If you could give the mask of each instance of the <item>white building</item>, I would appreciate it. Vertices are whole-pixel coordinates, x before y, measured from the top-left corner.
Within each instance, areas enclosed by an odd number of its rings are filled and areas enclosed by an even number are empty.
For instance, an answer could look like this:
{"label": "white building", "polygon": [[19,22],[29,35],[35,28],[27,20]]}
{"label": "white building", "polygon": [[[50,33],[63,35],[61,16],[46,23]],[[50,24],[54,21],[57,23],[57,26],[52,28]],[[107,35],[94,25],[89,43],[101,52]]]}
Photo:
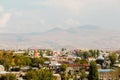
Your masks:
{"label": "white building", "polygon": [[4,71],[5,69],[3,65],[0,65],[0,71]]}

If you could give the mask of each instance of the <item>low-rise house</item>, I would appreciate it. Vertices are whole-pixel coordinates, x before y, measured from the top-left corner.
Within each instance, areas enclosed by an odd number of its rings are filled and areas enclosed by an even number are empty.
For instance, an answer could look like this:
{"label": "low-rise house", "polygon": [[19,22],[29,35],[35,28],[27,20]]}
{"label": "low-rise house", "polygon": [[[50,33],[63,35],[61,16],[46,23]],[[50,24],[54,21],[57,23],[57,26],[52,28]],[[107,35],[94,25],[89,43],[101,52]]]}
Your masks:
{"label": "low-rise house", "polygon": [[89,62],[97,60],[93,57],[89,57],[88,60]]}
{"label": "low-rise house", "polygon": [[99,79],[102,80],[116,80],[118,76],[119,75],[115,75],[114,72],[114,70],[110,69],[98,69],[99,75]]}
{"label": "low-rise house", "polygon": [[26,52],[22,50],[17,50],[19,51],[15,51],[13,52],[14,56],[16,54],[24,54]]}
{"label": "low-rise house", "polygon": [[60,74],[54,74],[52,75],[56,77],[56,80],[61,80],[61,78]]}
{"label": "low-rise house", "polygon": [[0,65],[0,71],[4,71],[5,69],[3,65]]}
{"label": "low-rise house", "polygon": [[39,58],[40,56],[38,50],[34,50],[34,56],[33,54],[34,58]]}
{"label": "low-rise house", "polygon": [[59,68],[60,68],[61,64],[54,60],[55,61],[51,61],[49,65],[49,68],[54,72],[52,73],[56,73]]}
{"label": "low-rise house", "polygon": [[40,54],[38,50],[36,49],[29,49],[28,51],[28,55],[35,58],[39,58],[40,56]]}
{"label": "low-rise house", "polygon": [[73,73],[77,71],[79,71],[84,68],[84,69],[88,69],[89,65],[87,64],[76,64],[72,63],[74,64],[67,64],[67,68],[66,72],[70,72]]}
{"label": "low-rise house", "polygon": [[118,64],[114,64],[114,66],[119,67],[120,67],[120,66],[119,62]]}

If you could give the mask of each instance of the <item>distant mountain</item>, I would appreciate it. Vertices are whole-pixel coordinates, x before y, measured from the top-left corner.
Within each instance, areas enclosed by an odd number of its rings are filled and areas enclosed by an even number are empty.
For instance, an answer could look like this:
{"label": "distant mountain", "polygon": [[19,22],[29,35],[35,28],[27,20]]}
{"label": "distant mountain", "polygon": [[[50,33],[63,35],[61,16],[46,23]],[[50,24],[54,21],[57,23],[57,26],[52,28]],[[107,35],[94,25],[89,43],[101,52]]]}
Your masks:
{"label": "distant mountain", "polygon": [[95,25],[85,25],[83,26],[78,27],[81,29],[88,30],[96,30],[101,28]]}
{"label": "distant mountain", "polygon": [[57,27],[55,28],[54,28],[50,30],[46,31],[49,32],[60,32],[65,30]]}
{"label": "distant mountain", "polygon": [[0,34],[0,48],[27,48],[31,47],[46,48],[60,48],[64,47],[69,48],[89,48],[110,49],[119,49],[120,47],[119,43],[120,39],[120,35],[119,37],[120,32],[112,30],[109,30],[103,29],[97,26],[91,25],[84,25],[86,26],[75,27],[67,29],[55,28],[54,28],[43,33],[21,33],[16,34],[12,33],[6,34]]}
{"label": "distant mountain", "polygon": [[85,26],[73,27],[68,29],[69,32],[74,33],[79,33],[83,32],[84,33],[90,31],[88,32],[93,31],[95,31],[100,29],[100,27],[93,25],[83,25]]}

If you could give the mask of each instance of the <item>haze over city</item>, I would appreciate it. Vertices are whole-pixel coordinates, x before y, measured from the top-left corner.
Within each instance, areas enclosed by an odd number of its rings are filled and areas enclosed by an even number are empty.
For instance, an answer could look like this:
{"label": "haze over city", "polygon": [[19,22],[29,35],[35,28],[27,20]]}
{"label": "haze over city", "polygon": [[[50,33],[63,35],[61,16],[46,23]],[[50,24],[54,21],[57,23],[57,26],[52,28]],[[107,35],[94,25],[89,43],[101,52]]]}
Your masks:
{"label": "haze over city", "polygon": [[120,35],[120,22],[119,24],[120,18],[120,1],[118,0],[33,0],[19,0],[21,1],[15,0],[0,0],[0,47],[3,48],[16,48],[16,46],[19,48],[37,47],[50,48],[59,48],[63,47],[74,48],[86,48],[113,49],[119,49],[120,45],[119,44],[120,38],[119,33]]}

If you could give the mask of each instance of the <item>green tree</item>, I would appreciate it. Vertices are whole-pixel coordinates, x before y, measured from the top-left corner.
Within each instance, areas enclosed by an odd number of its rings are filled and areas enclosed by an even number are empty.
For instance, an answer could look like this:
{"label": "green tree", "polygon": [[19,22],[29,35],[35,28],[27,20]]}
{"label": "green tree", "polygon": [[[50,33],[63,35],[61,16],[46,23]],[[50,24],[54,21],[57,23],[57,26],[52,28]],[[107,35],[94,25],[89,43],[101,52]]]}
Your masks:
{"label": "green tree", "polygon": [[87,64],[89,62],[85,59],[81,59],[81,61],[78,57],[75,61],[75,63],[80,64]]}
{"label": "green tree", "polygon": [[100,51],[98,50],[89,50],[90,53],[92,57],[98,57],[100,53]]}
{"label": "green tree", "polygon": [[100,51],[98,50],[96,50],[97,58],[100,54]]}
{"label": "green tree", "polygon": [[4,52],[0,50],[0,57],[2,57],[4,53]]}
{"label": "green tree", "polygon": [[98,71],[98,69],[96,63],[97,62],[91,61],[89,69],[89,73],[88,78],[90,80],[99,80]]}
{"label": "green tree", "polygon": [[40,64],[42,64],[43,65],[45,60],[47,60],[47,58],[43,58],[41,57],[39,58],[33,58],[32,61],[32,66],[36,66],[36,67]]}
{"label": "green tree", "polygon": [[78,58],[76,58],[75,63],[80,64],[81,60]]}
{"label": "green tree", "polygon": [[80,64],[87,64],[89,62],[85,59],[81,59],[80,62]]}
{"label": "green tree", "polygon": [[16,80],[17,79],[15,74],[8,73],[10,74],[1,75],[0,80]]}
{"label": "green tree", "polygon": [[4,64],[3,64],[5,68],[5,70],[9,71],[10,67],[12,66],[11,63],[12,60],[9,58],[5,58],[4,60]]}
{"label": "green tree", "polygon": [[23,58],[26,66],[30,66],[28,65],[32,64],[32,59],[29,57],[25,57]]}
{"label": "green tree", "polygon": [[38,77],[36,73],[38,71],[28,71],[26,75],[26,80],[38,80]]}
{"label": "green tree", "polygon": [[67,66],[66,64],[62,64],[60,67],[60,69],[63,73],[64,71],[65,73]]}
{"label": "green tree", "polygon": [[55,78],[50,70],[46,69],[39,69],[41,70],[36,70],[28,71],[26,75],[26,80],[55,80]]}
{"label": "green tree", "polygon": [[117,59],[117,57],[116,53],[113,52],[109,54],[109,58],[111,62],[110,65],[112,68],[115,63]]}
{"label": "green tree", "polygon": [[62,64],[60,67],[60,72],[61,70],[60,76],[61,74],[61,80],[69,80],[68,76],[66,72],[67,65],[66,64]]}
{"label": "green tree", "polygon": [[75,75],[74,80],[78,80],[76,72]]}
{"label": "green tree", "polygon": [[113,73],[112,77],[115,78],[117,79],[115,80],[119,80],[120,78],[120,67],[118,67],[113,70],[115,71],[112,71],[112,75]]}
{"label": "green tree", "polygon": [[84,69],[83,69],[79,72],[81,73],[80,76],[80,80],[84,80],[84,78],[87,78],[87,74],[86,74]]}
{"label": "green tree", "polygon": [[89,52],[85,51],[83,53],[83,58],[86,59],[89,57]]}
{"label": "green tree", "polygon": [[15,59],[13,57],[11,60],[11,65],[12,67],[16,65],[15,63]]}
{"label": "green tree", "polygon": [[69,80],[69,78],[67,74],[65,73],[67,72],[62,72],[60,73],[61,77],[61,80]]}
{"label": "green tree", "polygon": [[22,55],[15,55],[15,60],[16,66],[17,66],[21,67],[25,65],[24,56]]}
{"label": "green tree", "polygon": [[39,52],[41,57],[43,57],[43,51],[41,51]]}

